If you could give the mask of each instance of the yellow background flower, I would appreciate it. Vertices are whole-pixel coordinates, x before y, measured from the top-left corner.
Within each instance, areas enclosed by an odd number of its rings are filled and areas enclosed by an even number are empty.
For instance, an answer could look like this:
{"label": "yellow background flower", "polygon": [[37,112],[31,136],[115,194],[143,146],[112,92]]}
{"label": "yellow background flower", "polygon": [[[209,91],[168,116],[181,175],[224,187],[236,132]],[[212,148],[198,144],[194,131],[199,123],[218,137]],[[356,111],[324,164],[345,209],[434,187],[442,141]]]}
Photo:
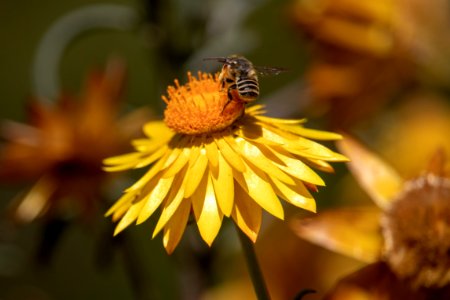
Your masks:
{"label": "yellow background flower", "polygon": [[[352,274],[343,286],[351,281],[357,286],[359,281],[369,282],[363,278],[382,276],[378,272],[385,274],[385,278],[395,277],[397,286],[393,283],[383,286],[381,277],[379,283],[382,287],[380,292],[374,282],[373,290],[367,286],[367,291],[358,291],[363,294],[380,293],[392,296],[399,289],[406,295],[422,295],[421,288],[447,288],[450,281],[450,264],[449,249],[450,225],[448,221],[450,214],[450,179],[445,176],[445,161],[443,151],[437,153],[424,173],[416,178],[405,180],[390,166],[374,153],[349,137],[345,137],[339,144],[340,150],[351,159],[349,168],[361,186],[371,197],[377,207],[342,208],[326,212],[317,217],[304,220],[297,219],[293,223],[293,229],[301,237],[330,249],[373,264],[365,270],[361,270],[360,277]],[[343,295],[351,295],[343,292],[341,286],[334,293],[344,293],[331,299],[345,299]]]}
{"label": "yellow background flower", "polygon": [[305,32],[313,45],[312,60],[306,75],[316,109],[329,112],[329,117],[333,127],[348,128],[356,123],[361,123],[376,112],[395,97],[399,91],[432,79],[436,84],[447,85],[450,72],[450,36],[447,31],[449,24],[449,3],[444,1],[400,0],[370,0],[366,1],[348,0],[295,0],[291,12],[294,22],[302,32]]}

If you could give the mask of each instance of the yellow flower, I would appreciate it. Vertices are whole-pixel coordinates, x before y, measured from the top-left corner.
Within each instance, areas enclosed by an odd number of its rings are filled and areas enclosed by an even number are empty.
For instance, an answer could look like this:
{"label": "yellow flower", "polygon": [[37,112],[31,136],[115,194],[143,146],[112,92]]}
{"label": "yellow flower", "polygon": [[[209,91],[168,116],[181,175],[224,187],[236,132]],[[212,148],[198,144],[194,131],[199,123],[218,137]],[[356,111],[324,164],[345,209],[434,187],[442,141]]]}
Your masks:
{"label": "yellow flower", "polygon": [[246,108],[238,98],[227,104],[227,94],[219,89],[218,77],[199,73],[197,78],[190,75],[188,83],[183,86],[177,84],[168,88],[168,96],[163,98],[167,105],[164,121],[146,123],[143,129],[147,138],[132,141],[136,151],[132,153],[105,159],[106,171],[118,171],[152,165],[145,175],[125,191],[124,195],[111,208],[107,213],[115,221],[120,220],[115,231],[115,235],[134,222],[139,224],[145,221],[161,206],[161,213],[152,237],[163,231],[163,243],[168,253],[172,252],[180,240],[192,209],[201,237],[210,246],[219,231],[224,217],[232,217],[238,226],[252,241],[256,241],[261,221],[262,209],[283,220],[284,212],[278,196],[294,205],[315,212],[315,202],[308,189],[316,190],[316,186],[324,186],[324,181],[312,170],[311,166],[326,171],[333,170],[327,161],[344,161],[345,157],[307,138],[330,140],[341,138],[337,134],[303,128],[304,120],[284,120],[263,116],[263,107],[259,105]]}
{"label": "yellow flower", "polygon": [[[374,137],[374,148],[393,165],[397,171],[405,177],[412,177],[419,173],[423,168],[423,161],[428,161],[438,147],[444,150],[447,156],[450,156],[450,140],[447,135],[450,131],[450,107],[447,99],[438,94],[434,93],[419,91],[415,92],[404,97],[401,104],[390,110],[381,117],[375,126],[382,129],[378,131],[382,133]],[[397,153],[402,153],[401,157]],[[413,147],[414,151],[410,151]]]}
{"label": "yellow flower", "polygon": [[313,99],[317,102],[317,107],[323,112],[324,104],[328,106],[330,119],[334,127],[346,128],[356,122],[364,121],[404,88],[409,88],[411,83],[430,81],[448,86],[450,73],[450,35],[446,32],[449,25],[449,3],[445,1],[401,0],[369,0],[365,1],[351,0],[295,0],[291,9],[293,20],[303,32],[307,33],[314,45],[313,60],[306,75]]}
{"label": "yellow flower", "polygon": [[402,54],[406,55],[412,60],[427,64],[443,58],[441,51],[448,51],[450,36],[442,30],[449,26],[448,3],[444,1],[433,1],[427,2],[420,0],[371,0],[367,1],[347,0],[295,0],[291,11],[295,22],[304,30],[312,35],[320,42],[359,54],[365,54],[375,57],[384,57]]}
{"label": "yellow flower", "polygon": [[[404,179],[389,165],[376,155],[351,138],[347,137],[339,143],[341,151],[350,158],[349,168],[361,186],[369,195],[378,207],[346,208],[328,211],[315,218],[294,221],[293,226],[296,233],[301,237],[330,249],[353,257],[372,264],[356,273],[351,275],[333,292],[348,296],[335,296],[328,299],[351,299],[344,290],[358,288],[358,292],[367,295],[377,295],[384,299],[413,299],[409,295],[417,296],[427,292],[425,288],[432,288],[431,292],[450,287],[450,178],[445,176],[445,156],[443,151],[437,152],[426,171],[421,176],[408,180]],[[396,278],[387,284],[386,278]]]}
{"label": "yellow flower", "polygon": [[335,1],[323,0],[314,1],[302,0],[295,0],[292,12],[295,21],[309,31],[321,41],[359,52],[371,53],[371,55],[382,56],[391,51],[394,44],[392,31],[392,19],[395,1],[388,0],[372,1],[339,0]]}

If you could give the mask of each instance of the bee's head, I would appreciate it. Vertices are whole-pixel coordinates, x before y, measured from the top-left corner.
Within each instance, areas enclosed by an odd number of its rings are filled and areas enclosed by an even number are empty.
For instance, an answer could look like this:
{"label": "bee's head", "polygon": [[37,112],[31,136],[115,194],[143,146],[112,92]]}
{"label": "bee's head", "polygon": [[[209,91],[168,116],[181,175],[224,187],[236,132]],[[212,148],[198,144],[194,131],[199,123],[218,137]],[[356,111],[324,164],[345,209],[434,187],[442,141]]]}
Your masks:
{"label": "bee's head", "polygon": [[224,64],[226,64],[233,68],[233,69],[242,70],[248,70],[252,65],[250,61],[244,57],[242,56],[236,55],[232,55],[226,58]]}
{"label": "bee's head", "polygon": [[206,58],[203,60],[214,60],[230,67],[233,69],[238,70],[245,70],[249,69],[252,65],[251,62],[244,57],[239,55],[231,55],[227,57],[216,57]]}

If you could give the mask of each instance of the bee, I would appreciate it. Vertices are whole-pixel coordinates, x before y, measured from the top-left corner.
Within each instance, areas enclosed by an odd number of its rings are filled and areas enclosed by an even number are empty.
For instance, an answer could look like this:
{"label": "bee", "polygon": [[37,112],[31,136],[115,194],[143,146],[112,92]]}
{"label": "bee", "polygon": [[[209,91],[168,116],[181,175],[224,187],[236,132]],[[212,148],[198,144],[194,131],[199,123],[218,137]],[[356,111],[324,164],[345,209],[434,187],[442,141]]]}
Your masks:
{"label": "bee", "polygon": [[247,103],[251,102],[257,99],[259,95],[259,86],[258,75],[277,75],[287,70],[282,68],[262,66],[254,66],[251,61],[240,55],[233,55],[226,57],[213,57],[203,59],[205,60],[213,60],[224,64],[219,76],[220,88],[227,91],[228,100],[223,109],[234,99]]}

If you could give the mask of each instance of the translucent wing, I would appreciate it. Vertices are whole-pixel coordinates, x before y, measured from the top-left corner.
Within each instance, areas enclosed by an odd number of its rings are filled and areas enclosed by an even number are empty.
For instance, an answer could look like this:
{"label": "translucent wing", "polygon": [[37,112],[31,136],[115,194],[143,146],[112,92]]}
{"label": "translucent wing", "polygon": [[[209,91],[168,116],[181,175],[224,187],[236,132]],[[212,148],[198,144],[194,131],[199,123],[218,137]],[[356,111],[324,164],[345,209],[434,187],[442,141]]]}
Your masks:
{"label": "translucent wing", "polygon": [[227,59],[227,57],[206,57],[208,58],[203,58],[204,61],[210,60],[220,62],[220,63],[224,63],[224,64],[228,62]]}
{"label": "translucent wing", "polygon": [[257,71],[258,75],[265,76],[273,76],[281,74],[279,73],[287,72],[288,70],[288,69],[276,67],[260,66],[254,66],[255,70]]}

